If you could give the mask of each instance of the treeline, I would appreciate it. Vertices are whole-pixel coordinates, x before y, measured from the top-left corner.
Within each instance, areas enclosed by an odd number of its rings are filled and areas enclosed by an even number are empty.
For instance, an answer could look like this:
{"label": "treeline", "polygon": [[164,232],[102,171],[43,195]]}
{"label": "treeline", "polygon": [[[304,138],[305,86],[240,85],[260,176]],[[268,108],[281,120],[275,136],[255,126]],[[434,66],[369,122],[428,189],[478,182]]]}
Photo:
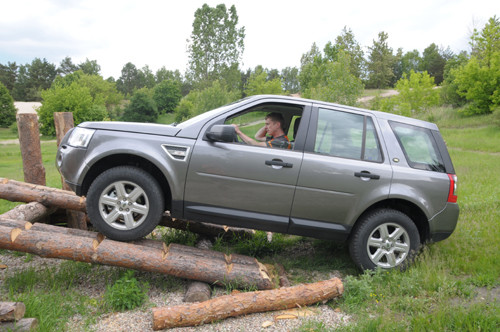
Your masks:
{"label": "treeline", "polygon": [[[398,97],[390,99],[375,98],[372,108],[408,115],[417,112],[422,112],[435,105],[446,104],[458,107],[466,114],[483,114],[495,111],[500,104],[500,22],[496,16],[491,18],[481,30],[475,30],[470,39],[471,50],[456,54],[432,43],[421,54],[416,50],[404,53],[402,49],[393,50],[389,45],[387,33],[381,32],[365,52],[349,28],[345,27],[338,36],[321,50],[315,44],[301,56],[300,67],[271,69],[261,66],[243,71],[240,66],[244,46],[245,28],[238,26],[238,17],[234,6],[227,8],[224,4],[212,7],[205,4],[195,12],[192,33],[188,41],[189,65],[185,73],[163,67],[154,73],[148,66],[139,69],[132,63],[124,64],[119,78],[102,78],[101,69],[95,59],[75,65],[68,56],[57,66],[44,59],[35,58],[30,64],[20,65],[15,63],[0,64],[0,97],[7,93],[17,101],[43,101],[39,111],[43,134],[53,135],[52,113],[56,111],[72,111],[76,122],[109,119],[114,120],[155,122],[161,113],[174,111],[177,122],[246,96],[258,94],[298,94],[305,97],[355,106],[364,89],[380,89],[395,88],[400,92]],[[12,117],[0,115],[0,126],[7,126],[14,121]]]}

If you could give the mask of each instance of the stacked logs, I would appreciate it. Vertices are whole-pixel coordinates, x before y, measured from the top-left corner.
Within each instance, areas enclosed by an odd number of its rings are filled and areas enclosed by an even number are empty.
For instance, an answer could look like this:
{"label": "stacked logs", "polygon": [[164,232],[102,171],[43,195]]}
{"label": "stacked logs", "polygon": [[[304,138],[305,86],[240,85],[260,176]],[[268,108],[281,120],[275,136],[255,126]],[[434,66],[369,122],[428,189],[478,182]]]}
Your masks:
{"label": "stacked logs", "polygon": [[21,332],[26,331],[30,331],[37,328],[38,324],[38,320],[35,318],[24,318],[26,308],[23,302],[0,302],[0,331],[17,331]]}

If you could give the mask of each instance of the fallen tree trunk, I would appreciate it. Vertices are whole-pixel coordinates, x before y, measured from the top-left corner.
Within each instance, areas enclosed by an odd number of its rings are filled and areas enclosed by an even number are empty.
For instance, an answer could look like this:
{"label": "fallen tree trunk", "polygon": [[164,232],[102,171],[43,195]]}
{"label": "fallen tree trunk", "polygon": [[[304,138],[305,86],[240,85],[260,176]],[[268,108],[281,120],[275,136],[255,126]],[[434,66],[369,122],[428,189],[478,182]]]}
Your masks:
{"label": "fallen tree trunk", "polygon": [[39,185],[30,184],[23,182],[8,179],[4,178],[0,178],[0,198],[15,202],[38,202],[46,206],[51,206],[78,211],[86,212],[85,197],[76,196],[73,192]]}
{"label": "fallen tree trunk", "polygon": [[[46,206],[72,210],[82,212],[86,212],[86,201],[85,197],[76,196],[72,191],[64,190],[12,180],[0,177],[0,199],[4,199],[15,202],[37,202]],[[213,224],[189,221],[182,219],[171,218],[167,213],[160,222],[160,225],[181,230],[188,230],[195,233],[202,234],[212,237],[216,237],[220,236],[227,237],[242,237],[247,238],[253,236],[254,231],[247,229],[230,227]],[[78,214],[76,221],[70,224],[75,228],[86,229],[86,222],[83,214]],[[12,216],[4,216],[10,219],[19,219]]]}
{"label": "fallen tree trunk", "polygon": [[24,303],[20,302],[0,302],[0,321],[10,321],[19,320],[24,317],[26,307],[25,307]]}
{"label": "fallen tree trunk", "polygon": [[246,238],[250,238],[254,235],[255,231],[248,229],[224,226],[215,224],[200,222],[196,222],[183,219],[172,218],[168,215],[164,215],[160,222],[160,225],[181,230],[188,230],[194,233],[201,234],[214,238],[221,236],[224,238],[232,237],[231,238],[237,237]]}
{"label": "fallen tree trunk", "polygon": [[230,317],[254,313],[286,309],[310,305],[319,302],[329,300],[335,297],[341,296],[343,292],[343,285],[340,279],[334,278],[332,279],[310,284],[306,284],[290,287],[264,291],[240,293],[218,297],[204,302],[167,307],[163,307],[153,308],[153,330],[177,327],[194,326],[212,322]]}
{"label": "fallen tree trunk", "polygon": [[52,213],[57,209],[53,207],[49,208],[40,203],[36,202],[32,202],[27,204],[19,205],[8,211],[0,215],[0,218],[19,220],[22,220],[32,222],[36,222],[46,217]]}
{"label": "fallen tree trunk", "polygon": [[[210,285],[204,282],[196,281],[189,281],[186,292],[183,301],[191,303],[192,302],[202,302],[210,299],[211,295],[211,289]],[[201,249],[205,249],[210,250],[213,244],[207,239],[202,239],[197,242],[196,247]]]}
{"label": "fallen tree trunk", "polygon": [[[36,230],[32,227],[28,229],[0,225],[0,248],[5,249],[31,253],[48,258],[57,258],[116,266],[139,270],[168,274],[178,277],[222,285],[229,283],[237,287],[256,287],[260,289],[273,289],[273,284],[268,274],[266,267],[253,258],[237,255],[235,259],[222,253],[175,244],[166,245],[160,242],[154,245],[139,245],[106,239],[98,233],[94,233],[93,237]],[[71,230],[77,231],[81,234],[89,234],[82,230]]]}

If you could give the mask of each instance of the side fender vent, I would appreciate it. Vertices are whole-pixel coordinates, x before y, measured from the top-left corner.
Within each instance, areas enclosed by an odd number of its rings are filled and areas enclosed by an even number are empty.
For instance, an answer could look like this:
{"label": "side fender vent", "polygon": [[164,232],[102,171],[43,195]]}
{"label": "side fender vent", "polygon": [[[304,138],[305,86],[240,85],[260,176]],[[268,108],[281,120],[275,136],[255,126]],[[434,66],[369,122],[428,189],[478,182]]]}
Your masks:
{"label": "side fender vent", "polygon": [[183,146],[171,145],[167,145],[166,144],[162,145],[162,147],[166,152],[169,157],[175,160],[184,161],[185,161],[188,155],[189,151],[189,147]]}

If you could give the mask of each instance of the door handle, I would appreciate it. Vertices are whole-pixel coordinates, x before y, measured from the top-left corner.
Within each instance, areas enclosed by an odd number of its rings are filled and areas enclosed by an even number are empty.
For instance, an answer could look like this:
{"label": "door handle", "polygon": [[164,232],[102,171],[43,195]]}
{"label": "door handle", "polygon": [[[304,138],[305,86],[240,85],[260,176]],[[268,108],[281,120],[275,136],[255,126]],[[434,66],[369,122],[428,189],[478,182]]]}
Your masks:
{"label": "door handle", "polygon": [[292,168],[293,166],[293,164],[284,162],[280,160],[276,160],[272,159],[274,160],[267,160],[265,161],[265,165],[272,166],[278,166],[288,168]]}
{"label": "door handle", "polygon": [[370,172],[366,171],[361,171],[363,172],[356,172],[355,171],[354,176],[362,178],[367,178],[376,180],[380,179],[380,175],[372,174]]}

